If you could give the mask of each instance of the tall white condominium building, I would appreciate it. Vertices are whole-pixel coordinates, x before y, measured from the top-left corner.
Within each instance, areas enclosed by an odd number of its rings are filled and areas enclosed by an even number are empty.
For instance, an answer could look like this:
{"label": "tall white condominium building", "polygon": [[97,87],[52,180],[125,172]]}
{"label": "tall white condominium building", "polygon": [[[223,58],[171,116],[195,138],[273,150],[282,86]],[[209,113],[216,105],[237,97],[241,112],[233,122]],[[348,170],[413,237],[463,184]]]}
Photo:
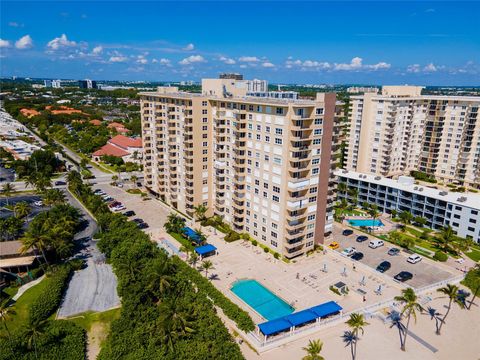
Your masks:
{"label": "tall white condominium building", "polygon": [[411,86],[384,86],[380,95],[371,93],[351,97],[350,124],[346,169],[364,173],[378,174],[388,177],[395,177],[408,174],[413,170],[424,172],[431,175],[441,182],[448,183],[455,183],[480,189],[480,97],[444,96],[421,95],[421,87]]}
{"label": "tall white condominium building", "polygon": [[323,243],[324,235],[332,231],[332,218],[333,193],[330,188],[332,133],[335,111],[335,94],[318,94],[315,100],[269,99],[246,96],[247,88],[245,82],[233,79],[203,79],[202,84],[202,94],[180,92],[174,87],[159,87],[156,92],[141,92],[142,133],[145,153],[144,160],[145,184],[151,192],[180,211],[192,216],[194,205],[203,204],[209,208],[207,215],[219,215],[238,232],[246,232],[261,243],[290,258],[301,255],[312,249],[316,243]]}

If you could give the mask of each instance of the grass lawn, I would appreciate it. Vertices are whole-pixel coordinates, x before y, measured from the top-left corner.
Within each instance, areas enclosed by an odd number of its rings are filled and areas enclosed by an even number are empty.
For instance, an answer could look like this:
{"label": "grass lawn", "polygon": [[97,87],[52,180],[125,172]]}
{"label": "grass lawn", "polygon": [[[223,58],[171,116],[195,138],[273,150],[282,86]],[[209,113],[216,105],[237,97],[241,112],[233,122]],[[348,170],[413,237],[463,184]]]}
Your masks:
{"label": "grass lawn", "polygon": [[115,309],[110,310],[103,312],[88,312],[77,315],[71,318],[66,320],[73,322],[78,325],[84,329],[88,332],[91,328],[93,324],[97,323],[101,323],[107,325],[108,325],[115,319],[119,317],[120,313],[120,307]]}
{"label": "grass lawn", "polygon": [[478,250],[474,248],[472,248],[470,253],[469,251],[468,254],[466,251],[465,255],[467,256],[471,259],[476,262],[480,262],[480,250]]}
{"label": "grass lawn", "polygon": [[[38,284],[27,290],[15,303],[14,308],[16,314],[11,316],[10,320],[7,323],[8,329],[12,332],[18,329],[27,323],[28,319],[29,311],[29,307],[33,300],[37,298],[42,291],[46,288],[50,279],[46,277]],[[3,327],[0,330],[0,335],[6,335],[6,332]]]}
{"label": "grass lawn", "polygon": [[190,241],[185,238],[180,234],[172,232],[168,233],[173,237],[179,242],[187,249],[192,251],[194,250],[194,246],[192,245]]}

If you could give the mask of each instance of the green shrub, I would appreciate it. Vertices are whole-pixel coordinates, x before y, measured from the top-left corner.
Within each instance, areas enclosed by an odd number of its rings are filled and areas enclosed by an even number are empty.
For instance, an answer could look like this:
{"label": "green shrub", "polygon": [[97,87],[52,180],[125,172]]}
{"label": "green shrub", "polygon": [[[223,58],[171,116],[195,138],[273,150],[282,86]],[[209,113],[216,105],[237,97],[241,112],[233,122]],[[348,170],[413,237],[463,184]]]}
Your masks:
{"label": "green shrub", "polygon": [[436,251],[433,257],[435,260],[439,261],[444,262],[448,260],[448,255],[441,251]]}
{"label": "green shrub", "polygon": [[30,305],[29,310],[29,323],[36,323],[46,319],[52,314],[54,313],[60,304],[61,300],[72,270],[71,266],[68,264],[60,266],[52,273],[47,274],[48,278],[43,281],[48,281],[48,285]]}
{"label": "green shrub", "polygon": [[341,296],[342,295],[338,290],[338,289],[332,286],[330,286],[329,289],[336,294]]}
{"label": "green shrub", "polygon": [[280,254],[276,252],[274,254],[274,258],[277,259],[281,258],[280,257]]}
{"label": "green shrub", "polygon": [[268,253],[269,251],[268,247],[264,247],[263,249],[265,253]]}
{"label": "green shrub", "polygon": [[253,240],[252,243],[253,246],[257,246],[258,244],[259,243],[255,240]]}
{"label": "green shrub", "polygon": [[230,242],[236,241],[240,239],[240,234],[234,231],[232,231],[228,233],[224,238],[225,241]]}

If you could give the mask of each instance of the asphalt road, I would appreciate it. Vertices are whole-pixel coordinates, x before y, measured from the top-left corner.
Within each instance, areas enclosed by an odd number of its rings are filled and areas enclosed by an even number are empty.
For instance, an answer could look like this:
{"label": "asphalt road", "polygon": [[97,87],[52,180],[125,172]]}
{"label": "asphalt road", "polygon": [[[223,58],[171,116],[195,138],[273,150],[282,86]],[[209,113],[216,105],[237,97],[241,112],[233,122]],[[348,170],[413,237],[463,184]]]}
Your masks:
{"label": "asphalt road", "polygon": [[62,303],[59,309],[57,316],[61,318],[69,317],[74,315],[88,311],[101,312],[119,306],[120,302],[116,289],[117,285],[117,280],[110,265],[105,262],[105,257],[98,249],[96,241],[92,239],[97,230],[97,225],[95,221],[85,210],[74,197],[67,193],[67,197],[70,203],[81,211],[88,224],[82,231],[76,234],[75,239],[85,245],[75,257],[86,259],[86,268],[75,272],[70,282]]}
{"label": "asphalt road", "polygon": [[[449,272],[443,267],[437,265],[432,261],[424,257],[420,263],[412,264],[407,262],[407,257],[410,255],[403,250],[398,256],[391,256],[387,254],[388,250],[393,247],[398,247],[386,242],[384,246],[374,249],[368,247],[369,241],[377,238],[370,236],[368,240],[360,243],[356,242],[356,237],[365,233],[355,231],[353,235],[345,236],[341,235],[341,229],[335,226],[334,233],[334,238],[340,245],[339,252],[348,247],[354,246],[357,251],[362,252],[364,255],[360,262],[374,269],[383,261],[389,261],[391,264],[391,268],[383,274],[387,276],[393,277],[401,271],[407,271],[413,273],[413,278],[405,282],[406,285],[418,288],[451,278],[457,276],[453,271]],[[352,260],[352,267],[355,261]]]}

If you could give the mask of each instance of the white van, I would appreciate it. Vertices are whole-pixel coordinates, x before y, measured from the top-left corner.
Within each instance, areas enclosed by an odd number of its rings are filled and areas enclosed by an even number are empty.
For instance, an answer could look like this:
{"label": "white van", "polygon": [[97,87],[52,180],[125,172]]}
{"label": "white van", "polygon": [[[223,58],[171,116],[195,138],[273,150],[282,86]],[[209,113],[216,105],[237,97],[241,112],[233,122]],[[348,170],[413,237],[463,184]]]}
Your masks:
{"label": "white van", "polygon": [[415,264],[421,261],[422,259],[422,257],[417,254],[413,254],[411,255],[407,258],[407,262],[413,264]]}
{"label": "white van", "polygon": [[379,247],[384,246],[384,241],[380,240],[372,240],[370,241],[368,246],[373,249],[375,249]]}

